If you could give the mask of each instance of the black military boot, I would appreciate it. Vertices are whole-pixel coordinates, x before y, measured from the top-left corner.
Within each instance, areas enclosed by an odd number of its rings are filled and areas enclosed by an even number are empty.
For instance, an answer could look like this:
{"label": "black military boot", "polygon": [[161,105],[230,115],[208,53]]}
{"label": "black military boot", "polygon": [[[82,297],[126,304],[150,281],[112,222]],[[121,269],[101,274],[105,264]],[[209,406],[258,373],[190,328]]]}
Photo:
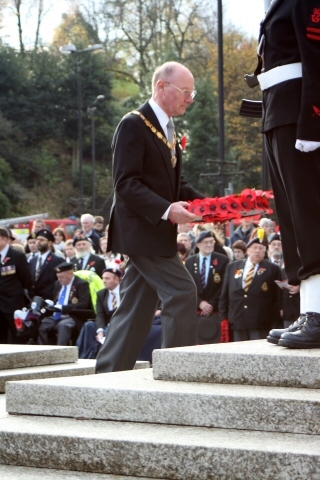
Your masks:
{"label": "black military boot", "polygon": [[285,329],[272,329],[267,337],[267,341],[274,344],[278,345],[279,340],[282,334],[288,332],[294,332],[298,330],[302,327],[306,320],[306,314],[301,314],[299,318],[292,324],[287,328]]}
{"label": "black military boot", "polygon": [[307,312],[306,315],[307,317],[305,322],[300,329],[293,332],[286,332],[281,335],[278,345],[291,348],[307,349],[316,348],[320,348],[320,313],[311,312]]}

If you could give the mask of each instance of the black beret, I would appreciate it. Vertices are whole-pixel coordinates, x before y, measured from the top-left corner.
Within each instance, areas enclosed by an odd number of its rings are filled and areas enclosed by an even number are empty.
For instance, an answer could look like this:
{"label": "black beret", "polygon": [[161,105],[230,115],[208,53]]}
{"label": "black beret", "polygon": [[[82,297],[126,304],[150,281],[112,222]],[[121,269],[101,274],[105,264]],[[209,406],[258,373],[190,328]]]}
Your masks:
{"label": "black beret", "polygon": [[251,239],[247,244],[247,248],[248,248],[252,245],[256,243],[260,245],[262,245],[266,247],[265,243],[257,237],[255,237]]}
{"label": "black beret", "polygon": [[9,237],[7,238],[10,238],[12,240],[16,240],[16,239],[12,234],[12,232],[10,228],[6,228],[7,232],[8,230]]}
{"label": "black beret", "polygon": [[104,269],[102,273],[102,274],[106,272],[108,272],[112,273],[116,275],[120,278],[122,275],[122,271],[115,267],[110,267],[105,269]]}
{"label": "black beret", "polygon": [[211,231],[209,230],[205,230],[207,231],[202,231],[195,240],[196,245],[198,243],[199,243],[206,238],[213,238],[213,235]]}
{"label": "black beret", "polygon": [[27,241],[32,239],[36,239],[37,236],[36,233],[32,233],[27,237]]}
{"label": "black beret", "polygon": [[45,238],[50,241],[54,242],[54,237],[51,231],[46,229],[40,229],[36,234],[37,239],[40,236]]}
{"label": "black beret", "polygon": [[73,263],[69,262],[63,262],[54,268],[55,272],[58,273],[66,271],[73,270],[74,268],[74,267]]}
{"label": "black beret", "polygon": [[269,245],[272,241],[276,240],[281,241],[281,237],[280,234],[276,233],[275,233],[273,234],[272,234],[271,238],[270,236]]}
{"label": "black beret", "polygon": [[75,246],[78,241],[88,241],[91,245],[92,243],[91,239],[86,237],[87,236],[82,233],[74,237],[73,242],[73,246]]}

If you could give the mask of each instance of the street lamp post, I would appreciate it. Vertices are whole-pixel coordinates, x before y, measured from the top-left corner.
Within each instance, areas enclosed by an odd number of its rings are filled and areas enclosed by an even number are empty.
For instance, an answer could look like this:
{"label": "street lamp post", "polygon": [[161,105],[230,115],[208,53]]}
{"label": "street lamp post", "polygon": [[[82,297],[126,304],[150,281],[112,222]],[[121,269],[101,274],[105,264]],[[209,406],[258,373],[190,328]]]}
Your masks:
{"label": "street lamp post", "polygon": [[[82,90],[81,67],[81,62],[78,58],[77,63],[77,106],[78,128],[78,155],[79,177],[79,181],[80,199],[79,197],[80,214],[84,213],[83,212],[83,149],[82,144],[83,136],[82,113]],[[68,55],[73,54],[78,55],[91,52],[94,53],[103,50],[103,46],[100,44],[89,45],[87,48],[81,50],[77,50],[76,46],[70,43],[68,45],[62,46],[59,49],[62,54]]]}
{"label": "street lamp post", "polygon": [[96,205],[96,174],[95,176],[96,168],[95,143],[95,113],[97,108],[95,105],[98,101],[102,100],[106,97],[103,95],[98,95],[92,105],[92,106],[87,108],[87,112],[91,117],[91,130],[92,140],[91,138],[92,144],[92,214],[95,215]]}

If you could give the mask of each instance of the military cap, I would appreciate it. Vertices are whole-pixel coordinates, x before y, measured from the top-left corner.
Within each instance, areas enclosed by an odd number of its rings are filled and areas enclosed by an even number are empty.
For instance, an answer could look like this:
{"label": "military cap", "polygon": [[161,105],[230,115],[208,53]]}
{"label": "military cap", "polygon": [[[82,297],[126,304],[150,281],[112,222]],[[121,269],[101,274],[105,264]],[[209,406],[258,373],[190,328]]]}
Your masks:
{"label": "military cap", "polygon": [[213,238],[213,235],[211,231],[209,230],[205,230],[207,231],[202,231],[197,237],[195,240],[195,242],[196,244],[201,242],[202,241],[206,238]]}
{"label": "military cap", "polygon": [[77,242],[82,241],[88,241],[91,245],[92,243],[92,242],[90,238],[87,238],[85,234],[81,233],[74,237],[73,242],[73,246],[75,246]]}
{"label": "military cap", "polygon": [[122,275],[122,273],[120,269],[116,267],[111,267],[111,266],[107,268],[102,271],[102,274],[108,272],[112,273],[116,275],[120,278]]}
{"label": "military cap", "polygon": [[32,233],[27,237],[27,241],[32,239],[36,239],[37,236],[36,233]]}
{"label": "military cap", "polygon": [[58,273],[67,271],[75,269],[73,263],[69,262],[63,262],[54,268],[55,272]]}
{"label": "military cap", "polygon": [[275,233],[273,234],[272,234],[271,238],[270,236],[269,244],[274,241],[276,240],[281,241],[281,236],[279,235],[281,234]]}
{"label": "military cap", "polygon": [[40,236],[45,238],[50,241],[54,242],[54,237],[51,231],[47,229],[40,229],[36,234],[36,238],[38,238]]}

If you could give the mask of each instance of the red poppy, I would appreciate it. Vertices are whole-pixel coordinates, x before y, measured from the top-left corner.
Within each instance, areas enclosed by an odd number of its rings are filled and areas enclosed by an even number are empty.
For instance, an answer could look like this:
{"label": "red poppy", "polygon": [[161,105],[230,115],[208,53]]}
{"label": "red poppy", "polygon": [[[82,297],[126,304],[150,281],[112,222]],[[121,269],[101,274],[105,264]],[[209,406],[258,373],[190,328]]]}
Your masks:
{"label": "red poppy", "polygon": [[21,330],[24,326],[24,323],[22,319],[21,318],[17,318],[13,321],[15,322],[15,327],[16,325],[17,330]]}
{"label": "red poppy", "polygon": [[181,139],[181,143],[180,141],[182,149],[185,150],[187,149],[187,141],[188,139],[186,133]]}

